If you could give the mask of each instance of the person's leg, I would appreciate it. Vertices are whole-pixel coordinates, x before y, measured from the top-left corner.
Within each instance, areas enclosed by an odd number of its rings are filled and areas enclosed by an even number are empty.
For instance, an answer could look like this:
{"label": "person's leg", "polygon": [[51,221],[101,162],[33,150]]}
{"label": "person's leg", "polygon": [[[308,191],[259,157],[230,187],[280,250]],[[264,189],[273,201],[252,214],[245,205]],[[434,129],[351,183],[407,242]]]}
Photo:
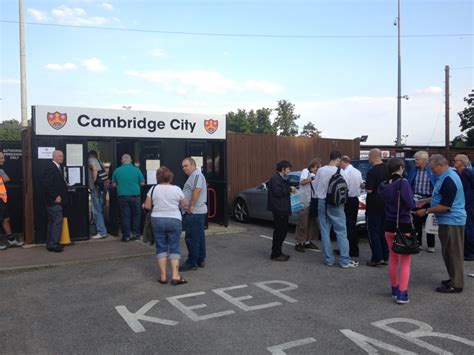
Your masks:
{"label": "person's leg", "polygon": [[451,283],[452,287],[459,289],[463,289],[464,285],[464,262],[463,258],[464,246],[464,226],[449,226],[448,255],[448,262],[450,266],[450,277],[452,281]]}
{"label": "person's leg", "polygon": [[349,256],[354,257],[359,257],[358,236],[357,229],[356,225],[359,205],[359,199],[356,197],[352,197],[348,199],[348,200],[345,206],[346,227],[349,244]]}
{"label": "person's leg", "polygon": [[169,257],[171,265],[172,275],[172,279],[179,280],[181,277],[178,271],[179,269],[179,262],[181,257],[180,254],[180,238],[182,229],[181,222],[177,219],[169,218],[169,225],[170,227],[168,233],[168,239]]}
{"label": "person's leg", "polygon": [[347,238],[346,223],[344,208],[341,206],[328,206],[327,211],[328,216],[330,221],[333,226],[336,237],[340,255],[339,261],[342,266],[346,265],[350,262],[349,255],[349,243]]}
{"label": "person's leg", "polygon": [[334,257],[330,237],[330,229],[331,225],[327,215],[326,206],[326,199],[319,199],[318,204],[318,211],[320,228],[321,236],[321,240],[323,248],[324,262],[327,265],[332,266],[334,263]]}
{"label": "person's leg", "polygon": [[62,229],[63,219],[63,211],[61,205],[56,205],[47,207],[48,215],[48,234],[47,247],[51,248],[52,247],[57,247],[59,244]]}
{"label": "person's leg", "polygon": [[188,252],[188,259],[190,254],[192,253],[191,236],[190,226],[191,222],[191,216],[193,215],[187,213],[183,215],[182,226],[182,228],[185,232],[185,242]]}
{"label": "person's leg", "polygon": [[282,255],[282,245],[284,238],[284,233],[286,236],[285,230],[287,226],[285,228],[285,220],[284,216],[273,213],[273,223],[274,227],[272,243],[272,247],[271,258],[276,258]]}
{"label": "person's leg", "polygon": [[421,248],[422,244],[422,231],[423,221],[423,217],[420,217],[414,214],[413,215],[413,224],[418,240],[419,245]]}
{"label": "person's leg", "polygon": [[379,216],[378,225],[378,233],[379,233],[382,250],[382,255],[383,261],[388,261],[389,257],[389,249],[385,236],[385,229],[384,231],[385,223],[385,214]]}
{"label": "person's leg", "polygon": [[[307,207],[303,209],[298,213],[298,220],[297,225],[295,231],[295,238],[296,242],[302,246],[308,239],[309,241],[309,221],[310,209],[311,208]],[[301,250],[304,251],[304,249]]]}
{"label": "person's leg", "polygon": [[426,236],[427,242],[427,247],[430,248],[434,248],[435,246],[435,235],[433,234],[428,234],[427,232]]}
{"label": "person's leg", "polygon": [[[408,290],[409,279],[410,277],[411,255],[399,255],[400,263],[400,267],[399,272],[400,276],[399,287],[400,292],[404,292]],[[392,255],[390,255],[391,259]]]}
{"label": "person's leg", "polygon": [[[391,286],[392,288],[396,288],[399,287],[398,269],[399,263],[399,254],[393,252],[390,247],[389,254],[390,252],[389,261],[389,274]],[[392,245],[393,243],[394,237],[394,233],[386,232],[385,231],[385,236],[387,243],[387,244]]]}
{"label": "person's leg", "polygon": [[188,220],[188,231],[186,235],[187,240],[186,241],[187,246],[189,251],[188,257],[186,262],[187,266],[194,268],[197,267],[197,260],[199,253],[199,247],[200,225],[198,215],[194,214],[189,214],[187,218]]}
{"label": "person's leg", "polygon": [[91,191],[92,206],[92,210],[96,226],[97,233],[103,236],[107,236],[107,230],[105,224],[104,218],[103,199],[103,193],[94,187]]}
{"label": "person's leg", "polygon": [[446,225],[439,225],[438,228],[438,236],[440,241],[441,247],[441,251],[443,259],[444,262],[449,275],[448,265],[449,259],[449,258],[447,254],[448,250],[448,226]]}
{"label": "person's leg", "polygon": [[197,264],[201,266],[204,262],[206,258],[206,250],[205,229],[205,223],[207,215],[208,214],[198,214],[197,223],[199,223],[199,236],[198,243],[199,249],[198,247]]}
{"label": "person's leg", "polygon": [[467,209],[466,207],[467,217],[465,229],[464,252],[464,257],[467,259],[474,259],[474,208],[472,207],[468,207]]}
{"label": "person's leg", "polygon": [[132,197],[130,200],[131,218],[131,234],[136,238],[140,236],[141,208],[141,200],[140,196],[136,197]]}
{"label": "person's leg", "polygon": [[120,215],[121,219],[121,224],[122,240],[129,240],[130,238],[130,220],[131,214],[129,202],[129,197],[125,196],[119,196]]}
{"label": "person's leg", "polygon": [[370,246],[372,253],[371,262],[376,263],[380,262],[385,259],[383,259],[383,248],[380,236],[380,219],[378,215],[367,215],[368,236]]}
{"label": "person's leg", "polygon": [[152,228],[155,239],[156,256],[158,261],[158,265],[160,270],[160,280],[164,282],[167,278],[166,267],[168,257],[167,242],[167,237],[166,232],[167,226],[165,222],[162,218],[152,217],[151,220]]}

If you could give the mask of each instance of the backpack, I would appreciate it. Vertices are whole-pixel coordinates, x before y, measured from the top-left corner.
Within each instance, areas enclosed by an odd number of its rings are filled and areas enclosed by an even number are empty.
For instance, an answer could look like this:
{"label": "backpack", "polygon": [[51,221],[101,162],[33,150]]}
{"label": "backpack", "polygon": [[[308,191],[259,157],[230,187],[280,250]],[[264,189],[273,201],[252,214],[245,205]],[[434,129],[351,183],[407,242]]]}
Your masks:
{"label": "backpack", "polygon": [[326,199],[327,204],[338,206],[346,203],[348,199],[348,187],[346,182],[340,172],[341,168],[339,166],[337,172],[331,177],[329,181],[327,194]]}

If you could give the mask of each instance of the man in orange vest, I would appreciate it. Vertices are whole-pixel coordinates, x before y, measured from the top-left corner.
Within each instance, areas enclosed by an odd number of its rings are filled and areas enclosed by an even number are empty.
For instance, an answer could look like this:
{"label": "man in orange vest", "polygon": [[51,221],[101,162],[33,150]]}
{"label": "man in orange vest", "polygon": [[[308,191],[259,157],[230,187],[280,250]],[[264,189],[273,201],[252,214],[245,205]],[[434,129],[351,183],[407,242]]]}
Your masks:
{"label": "man in orange vest", "polygon": [[[12,235],[11,230],[10,221],[9,219],[7,202],[8,198],[5,183],[10,181],[8,175],[0,168],[0,223],[2,228],[6,235],[7,239],[7,244],[0,244],[0,250],[4,250],[8,247],[18,247],[23,246],[24,243],[19,241]],[[0,152],[0,167],[3,166],[5,161],[5,156],[3,152]]]}

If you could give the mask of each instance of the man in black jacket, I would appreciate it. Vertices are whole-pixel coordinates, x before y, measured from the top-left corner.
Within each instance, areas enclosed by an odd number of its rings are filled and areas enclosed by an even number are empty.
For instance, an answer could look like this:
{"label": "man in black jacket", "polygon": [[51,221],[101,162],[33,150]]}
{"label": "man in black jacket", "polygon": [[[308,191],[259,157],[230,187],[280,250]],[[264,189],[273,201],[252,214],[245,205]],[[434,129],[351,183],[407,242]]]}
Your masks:
{"label": "man in black jacket", "polygon": [[274,229],[272,247],[271,260],[276,261],[287,261],[290,255],[282,254],[282,245],[286,237],[288,226],[288,220],[291,213],[290,193],[296,191],[296,187],[290,187],[289,181],[286,178],[290,172],[292,166],[288,161],[284,160],[277,163],[275,175],[274,173],[268,183],[268,202],[267,209],[271,211],[273,215]]}
{"label": "man in black jacket", "polygon": [[61,166],[64,160],[63,152],[59,150],[55,150],[53,153],[53,158],[46,168],[43,174],[42,181],[44,189],[47,213],[48,215],[47,240],[47,250],[51,252],[62,252],[63,248],[59,244],[63,221],[63,208],[67,203],[67,186]]}

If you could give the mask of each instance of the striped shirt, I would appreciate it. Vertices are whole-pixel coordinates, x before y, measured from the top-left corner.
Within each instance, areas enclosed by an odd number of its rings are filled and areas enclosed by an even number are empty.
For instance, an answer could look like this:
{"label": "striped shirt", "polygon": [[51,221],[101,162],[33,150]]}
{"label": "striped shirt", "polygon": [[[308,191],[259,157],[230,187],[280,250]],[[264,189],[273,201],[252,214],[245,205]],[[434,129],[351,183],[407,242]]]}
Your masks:
{"label": "striped shirt", "polygon": [[422,171],[418,169],[415,178],[413,182],[413,189],[414,193],[423,196],[431,196],[432,192],[432,188],[431,183],[425,170]]}
{"label": "striped shirt", "polygon": [[205,178],[201,172],[199,168],[191,173],[188,178],[183,188],[183,192],[186,200],[186,206],[184,206],[183,210],[187,209],[192,198],[192,194],[195,189],[202,189],[199,197],[195,203],[193,209],[193,213],[198,214],[204,214],[208,212],[207,207],[207,186]]}

